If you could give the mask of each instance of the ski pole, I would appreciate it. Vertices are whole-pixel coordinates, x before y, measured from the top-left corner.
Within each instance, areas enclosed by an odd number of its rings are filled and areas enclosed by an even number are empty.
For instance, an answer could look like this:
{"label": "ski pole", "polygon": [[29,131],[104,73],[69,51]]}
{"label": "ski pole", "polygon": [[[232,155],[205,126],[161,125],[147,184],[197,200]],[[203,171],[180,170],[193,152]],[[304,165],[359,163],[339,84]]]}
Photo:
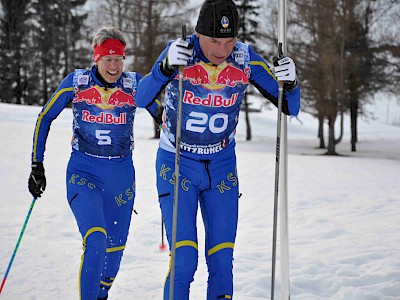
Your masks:
{"label": "ski pole", "polygon": [[[177,222],[178,206],[178,199],[179,179],[180,157],[181,131],[181,117],[182,113],[183,91],[183,76],[184,66],[179,66],[179,90],[178,109],[176,131],[176,144],[175,165],[175,169],[174,176],[175,174],[174,191],[173,216],[172,236],[171,247],[171,255],[170,278],[170,283],[169,300],[174,300],[174,283],[175,271],[176,249]],[[182,39],[186,39],[186,26],[182,24]]]}
{"label": "ski pole", "polygon": [[[276,150],[275,175],[275,184],[274,201],[273,224],[273,244],[272,253],[271,286],[271,300],[274,300],[275,278],[276,255],[277,233],[278,206],[279,184],[279,174],[280,152],[281,126],[282,112],[283,83],[283,81],[278,81],[279,86],[278,95],[278,106],[277,127]],[[278,58],[283,57],[282,47],[282,43],[278,43]]]}
{"label": "ski pole", "polygon": [[165,251],[166,247],[164,241],[164,228],[163,219],[161,215],[161,244],[159,246],[159,250],[161,251]]}
{"label": "ski pole", "polygon": [[33,198],[31,205],[24,223],[20,234],[16,245],[14,250],[12,256],[5,274],[1,284],[0,291],[0,295],[3,288],[4,286],[9,272],[11,268],[13,262],[17,252],[22,238],[29,219],[35,203],[36,202],[36,198]]}
{"label": "ski pole", "polygon": [[[280,299],[285,300],[290,300],[290,285],[289,262],[289,241],[288,218],[288,182],[287,178],[288,160],[287,122],[287,116],[282,113],[280,141],[280,162],[279,167],[281,171],[280,173],[279,206],[280,243],[280,255],[281,277],[281,295]],[[281,53],[284,54],[287,52],[287,0],[279,0],[278,5],[278,46],[281,42]]]}

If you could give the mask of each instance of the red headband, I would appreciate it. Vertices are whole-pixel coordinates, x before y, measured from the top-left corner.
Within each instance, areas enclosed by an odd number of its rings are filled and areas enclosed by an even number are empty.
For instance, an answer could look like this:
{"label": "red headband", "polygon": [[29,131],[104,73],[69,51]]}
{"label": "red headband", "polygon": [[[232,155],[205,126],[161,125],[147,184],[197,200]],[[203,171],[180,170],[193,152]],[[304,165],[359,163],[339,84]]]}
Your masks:
{"label": "red headband", "polygon": [[96,44],[94,47],[94,54],[93,58],[96,63],[101,57],[108,55],[120,55],[124,57],[125,59],[125,47],[122,42],[118,39],[114,39],[110,38],[103,42],[100,46]]}

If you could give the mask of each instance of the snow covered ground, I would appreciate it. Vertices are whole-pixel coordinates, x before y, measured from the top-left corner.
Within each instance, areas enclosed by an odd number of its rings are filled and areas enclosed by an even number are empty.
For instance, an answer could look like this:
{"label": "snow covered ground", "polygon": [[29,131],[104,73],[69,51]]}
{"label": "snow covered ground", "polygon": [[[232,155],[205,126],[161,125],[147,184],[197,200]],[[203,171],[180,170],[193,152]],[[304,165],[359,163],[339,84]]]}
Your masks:
{"label": "snow covered ground", "polygon": [[[348,133],[337,149],[343,156],[329,157],[320,154],[325,152],[317,148],[316,121],[303,112],[299,116],[303,124],[294,119],[288,123],[289,147],[288,170],[291,299],[314,300],[328,299],[343,300],[369,300],[400,299],[400,236],[398,232],[400,225],[400,127],[386,124],[386,101],[369,108],[378,111],[378,118],[373,121],[360,120],[358,152],[350,152]],[[64,175],[70,151],[71,123],[71,111],[67,108],[53,124],[48,140],[45,161],[47,188],[43,197],[36,203],[1,296],[3,300],[48,299],[78,299],[77,282],[81,251],[81,238],[65,197]],[[251,115],[254,141],[246,142],[243,115],[238,128],[237,151],[241,196],[238,234],[235,247],[234,276],[235,299],[244,300],[270,299],[273,206],[275,163],[276,110]],[[161,240],[160,214],[155,185],[154,160],[158,142],[152,138],[152,123],[144,110],[137,113],[135,128],[136,149],[134,153],[137,181],[137,195],[134,206],[139,215],[133,215],[130,234],[119,274],[110,293],[110,299],[162,299],[162,286],[168,263],[168,253],[158,251]],[[0,279],[2,280],[11,257],[32,199],[27,188],[27,180],[30,170],[30,154],[33,129],[40,107],[19,106],[0,103],[0,127],[2,134],[0,146]],[[191,299],[205,299],[207,275],[203,251],[199,255],[199,267],[191,287]],[[278,250],[276,299],[280,298],[279,248]],[[199,216],[199,249],[204,249],[202,225]]]}

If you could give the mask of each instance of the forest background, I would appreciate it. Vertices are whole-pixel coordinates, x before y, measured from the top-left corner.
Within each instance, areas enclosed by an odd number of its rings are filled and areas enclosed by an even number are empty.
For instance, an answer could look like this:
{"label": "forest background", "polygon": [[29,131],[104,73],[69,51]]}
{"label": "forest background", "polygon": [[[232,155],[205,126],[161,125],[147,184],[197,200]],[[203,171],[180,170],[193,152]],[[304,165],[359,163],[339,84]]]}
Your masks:
{"label": "forest background", "polygon": [[[125,69],[146,74],[168,41],[180,37],[182,24],[186,25],[189,33],[193,32],[202,0],[97,0],[0,0],[0,102],[29,105],[44,105],[64,77],[76,68],[89,68],[93,63],[92,58],[91,39],[100,26],[116,26],[124,32],[128,41]],[[312,114],[318,120],[316,134],[319,148],[326,148],[326,154],[337,155],[336,147],[342,140],[345,129],[343,120],[345,115],[350,116],[350,151],[356,151],[357,135],[357,118],[361,115],[372,114],[363,108],[375,101],[383,101],[382,105],[393,103],[399,108],[400,58],[400,0],[287,0],[288,13],[287,54],[295,59],[302,90],[302,111]],[[277,1],[247,0],[236,0],[240,15],[239,40],[253,45],[269,64],[277,52]],[[256,90],[250,88],[242,107],[245,112],[246,140],[252,140],[250,114],[265,109],[270,109],[271,104],[260,98]],[[386,121],[400,127],[400,113]],[[158,135],[157,126],[154,126],[154,136]]]}

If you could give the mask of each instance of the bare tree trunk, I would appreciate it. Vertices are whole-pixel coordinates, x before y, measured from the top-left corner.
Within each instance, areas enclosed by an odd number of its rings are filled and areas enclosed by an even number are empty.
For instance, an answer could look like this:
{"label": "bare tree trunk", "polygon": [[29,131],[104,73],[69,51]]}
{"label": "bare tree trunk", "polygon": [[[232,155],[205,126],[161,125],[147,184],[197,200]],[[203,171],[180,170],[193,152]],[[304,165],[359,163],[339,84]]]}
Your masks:
{"label": "bare tree trunk", "polygon": [[244,109],[245,113],[246,129],[246,140],[249,141],[250,141],[252,137],[250,121],[249,114],[249,107],[247,93],[244,98]]}
{"label": "bare tree trunk", "polygon": [[329,117],[328,120],[329,131],[328,138],[328,146],[327,150],[326,155],[337,155],[336,151],[335,150],[336,145],[335,140],[335,127],[334,129],[335,121],[335,117]]}
{"label": "bare tree trunk", "polygon": [[160,138],[160,127],[154,119],[153,123],[154,135],[153,137],[156,139]]}
{"label": "bare tree trunk", "polygon": [[324,116],[323,118],[322,114],[318,114],[318,136],[320,144],[319,143],[319,148],[321,149],[325,149],[326,147],[324,137],[323,127],[324,123]]}
{"label": "bare tree trunk", "polygon": [[335,144],[339,144],[342,140],[344,133],[344,113],[342,110],[340,113],[340,133],[339,138],[335,139]]}
{"label": "bare tree trunk", "polygon": [[351,150],[352,152],[356,152],[357,134],[357,121],[358,105],[357,101],[351,101],[350,104],[350,110],[351,130]]}

